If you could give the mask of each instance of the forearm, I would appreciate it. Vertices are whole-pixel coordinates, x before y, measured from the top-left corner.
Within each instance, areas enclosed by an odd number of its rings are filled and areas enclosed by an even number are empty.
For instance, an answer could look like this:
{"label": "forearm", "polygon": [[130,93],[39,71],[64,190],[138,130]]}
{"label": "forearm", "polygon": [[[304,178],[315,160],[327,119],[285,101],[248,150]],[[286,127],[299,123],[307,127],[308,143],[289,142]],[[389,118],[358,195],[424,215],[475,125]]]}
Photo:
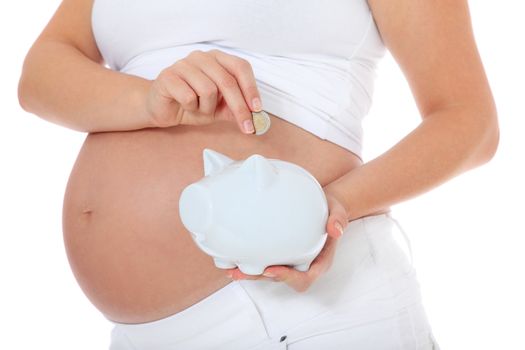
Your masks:
{"label": "forearm", "polygon": [[384,209],[425,192],[463,172],[487,162],[493,155],[497,147],[499,135],[496,114],[485,112],[477,114],[465,109],[452,108],[436,112],[424,119],[420,125],[388,151],[360,167],[344,175],[325,187],[341,201],[345,207],[348,219],[352,220]]}
{"label": "forearm", "polygon": [[20,104],[25,110],[49,121],[75,130],[87,132],[128,130],[139,129],[153,126],[148,117],[145,103],[150,81],[142,78],[113,71],[89,59],[74,47],[65,43],[51,41],[47,41],[34,46],[27,55],[19,85],[19,96]]}

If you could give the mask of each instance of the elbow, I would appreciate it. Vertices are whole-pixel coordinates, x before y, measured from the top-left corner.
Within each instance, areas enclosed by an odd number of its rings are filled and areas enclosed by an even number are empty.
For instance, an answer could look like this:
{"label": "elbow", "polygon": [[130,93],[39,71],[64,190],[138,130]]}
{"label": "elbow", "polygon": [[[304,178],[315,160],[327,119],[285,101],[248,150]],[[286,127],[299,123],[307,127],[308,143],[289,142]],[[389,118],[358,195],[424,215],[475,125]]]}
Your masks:
{"label": "elbow", "polygon": [[32,79],[30,74],[23,68],[18,84],[17,89],[18,102],[21,108],[25,111],[37,115],[36,96],[35,81]]}
{"label": "elbow", "polygon": [[494,110],[494,112],[489,113],[487,117],[485,118],[486,122],[484,124],[483,131],[479,139],[479,155],[480,165],[487,163],[494,158],[497,152],[499,144],[500,137],[500,133],[497,114]]}
{"label": "elbow", "polygon": [[489,142],[488,140],[487,143],[485,155],[485,158],[486,162],[490,161],[495,155],[497,151],[499,144],[500,133],[499,130],[497,123],[496,123],[495,127],[491,129]]}
{"label": "elbow", "polygon": [[17,88],[17,92],[18,102],[21,108],[26,112],[38,115],[38,94],[39,90],[38,85],[39,79],[38,74],[35,74],[35,64],[31,50],[26,56],[23,63]]}
{"label": "elbow", "polygon": [[18,83],[18,92],[17,90],[18,100],[19,104],[22,109],[27,112],[30,112],[30,107],[28,95],[27,79],[24,75],[23,72]]}
{"label": "elbow", "polygon": [[31,93],[30,88],[32,84],[30,80],[30,74],[27,72],[30,67],[30,54],[28,53],[24,60],[20,76],[18,83],[17,90],[18,101],[21,108],[25,111],[31,113],[31,108],[30,95]]}

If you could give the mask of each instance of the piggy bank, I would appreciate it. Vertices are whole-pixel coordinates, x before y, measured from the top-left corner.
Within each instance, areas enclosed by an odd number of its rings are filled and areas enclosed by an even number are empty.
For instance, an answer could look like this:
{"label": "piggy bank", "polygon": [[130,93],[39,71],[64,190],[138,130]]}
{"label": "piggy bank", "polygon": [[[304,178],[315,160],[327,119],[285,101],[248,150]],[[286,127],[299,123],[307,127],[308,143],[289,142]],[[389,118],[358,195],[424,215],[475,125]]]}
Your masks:
{"label": "piggy bank", "polygon": [[324,191],[314,176],[303,168],[293,163],[277,159],[271,159],[255,153],[244,160],[235,161],[218,152],[205,148],[203,152],[204,170],[204,177],[184,188],[179,199],[179,212],[182,223],[189,232],[198,247],[213,258],[216,267],[225,269],[238,267],[243,273],[250,275],[261,275],[269,265],[288,265],[300,271],[308,271],[312,261],[322,249],[327,238],[325,229],[328,216],[328,206]]}

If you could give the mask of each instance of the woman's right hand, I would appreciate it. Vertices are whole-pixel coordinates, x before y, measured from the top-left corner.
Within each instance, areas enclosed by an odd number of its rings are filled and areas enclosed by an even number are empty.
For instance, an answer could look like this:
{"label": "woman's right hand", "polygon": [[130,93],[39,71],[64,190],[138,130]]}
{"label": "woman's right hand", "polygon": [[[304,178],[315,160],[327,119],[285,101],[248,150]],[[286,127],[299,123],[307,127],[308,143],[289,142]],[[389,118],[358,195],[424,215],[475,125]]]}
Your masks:
{"label": "woman's right hand", "polygon": [[255,79],[250,63],[244,59],[215,49],[206,52],[199,50],[193,51],[184,58],[179,60],[172,65],[164,69],[152,83],[148,96],[147,104],[148,112],[153,124],[158,127],[166,127],[178,125],[203,125],[211,123],[217,120],[226,120],[235,121],[243,133],[254,133],[251,111],[261,111],[261,105],[252,100],[260,98]]}

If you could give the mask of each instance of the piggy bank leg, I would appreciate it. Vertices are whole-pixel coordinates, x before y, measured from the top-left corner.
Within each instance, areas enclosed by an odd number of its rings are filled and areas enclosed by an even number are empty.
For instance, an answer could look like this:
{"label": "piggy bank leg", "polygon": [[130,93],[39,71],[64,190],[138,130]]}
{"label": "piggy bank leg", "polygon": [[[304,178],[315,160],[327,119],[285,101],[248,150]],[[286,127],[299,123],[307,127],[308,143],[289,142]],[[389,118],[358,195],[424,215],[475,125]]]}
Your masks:
{"label": "piggy bank leg", "polygon": [[307,262],[305,263],[292,266],[297,270],[303,272],[305,272],[309,270],[311,262]]}
{"label": "piggy bank leg", "polygon": [[237,265],[227,260],[226,260],[219,258],[213,258],[214,260],[215,266],[222,269],[228,269],[237,267]]}
{"label": "piggy bank leg", "polygon": [[246,264],[239,264],[239,270],[243,273],[249,275],[260,275],[264,272],[265,268],[265,266],[256,265],[248,264],[244,263]]}

